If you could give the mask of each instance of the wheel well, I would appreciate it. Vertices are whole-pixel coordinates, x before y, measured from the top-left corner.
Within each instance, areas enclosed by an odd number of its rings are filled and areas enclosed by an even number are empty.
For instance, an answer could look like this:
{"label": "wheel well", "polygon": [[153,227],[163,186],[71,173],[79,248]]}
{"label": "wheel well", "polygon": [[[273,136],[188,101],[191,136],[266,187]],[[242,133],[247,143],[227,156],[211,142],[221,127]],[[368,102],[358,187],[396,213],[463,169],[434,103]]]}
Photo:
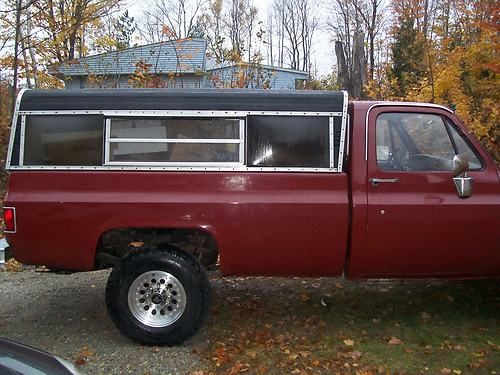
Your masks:
{"label": "wheel well", "polygon": [[219,251],[215,240],[211,234],[205,231],[197,229],[143,228],[116,228],[108,231],[102,234],[98,243],[95,260],[95,269],[102,269],[111,267],[122,257],[130,252],[131,250],[143,247],[160,247],[169,245],[191,254],[199,260],[203,266],[208,267],[215,265],[218,259]]}

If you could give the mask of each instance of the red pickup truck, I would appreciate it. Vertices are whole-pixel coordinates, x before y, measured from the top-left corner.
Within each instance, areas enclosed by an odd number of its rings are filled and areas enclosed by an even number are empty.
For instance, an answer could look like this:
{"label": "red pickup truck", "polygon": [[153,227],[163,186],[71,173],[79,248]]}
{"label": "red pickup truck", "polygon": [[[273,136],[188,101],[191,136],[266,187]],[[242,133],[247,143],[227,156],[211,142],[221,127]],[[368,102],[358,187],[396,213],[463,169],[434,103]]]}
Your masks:
{"label": "red pickup truck", "polygon": [[5,234],[13,254],[19,261],[59,269],[85,271],[113,267],[106,291],[107,306],[115,325],[128,337],[147,344],[178,344],[195,333],[206,317],[209,300],[209,285],[205,270],[218,265],[223,275],[263,275],[344,276],[350,279],[440,277],[453,278],[500,277],[500,193],[499,168],[450,109],[433,104],[376,102],[348,102],[345,92],[218,90],[118,90],[26,91],[18,96],[7,161],[9,184],[4,203]]}

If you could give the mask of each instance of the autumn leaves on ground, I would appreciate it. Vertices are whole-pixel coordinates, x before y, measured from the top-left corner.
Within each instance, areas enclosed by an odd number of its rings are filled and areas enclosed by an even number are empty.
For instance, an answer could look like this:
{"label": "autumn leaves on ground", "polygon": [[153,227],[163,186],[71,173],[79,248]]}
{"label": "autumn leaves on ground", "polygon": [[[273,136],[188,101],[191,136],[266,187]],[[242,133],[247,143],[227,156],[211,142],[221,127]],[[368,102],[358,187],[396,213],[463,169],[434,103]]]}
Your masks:
{"label": "autumn leaves on ground", "polygon": [[213,301],[207,325],[208,347],[201,349],[197,354],[204,356],[211,368],[200,371],[195,375],[214,373],[237,374],[241,373],[260,374],[436,374],[496,374],[500,366],[500,287],[497,281],[467,281],[349,282],[330,279],[236,278],[222,279],[212,279]]}
{"label": "autumn leaves on ground", "polygon": [[[222,278],[215,272],[210,273],[212,297],[208,319],[197,335],[177,347],[151,347],[139,345],[122,336],[113,325],[106,311],[104,295],[109,270],[65,275],[49,272],[0,272],[0,288],[2,297],[0,327],[1,335],[48,351],[72,362],[86,374],[137,374],[141,375],[174,374],[204,375],[269,374],[346,374],[358,375],[381,374],[500,374],[500,283],[496,280],[462,281],[386,281],[354,282],[329,278]],[[11,261],[8,266],[11,271],[23,270]]]}

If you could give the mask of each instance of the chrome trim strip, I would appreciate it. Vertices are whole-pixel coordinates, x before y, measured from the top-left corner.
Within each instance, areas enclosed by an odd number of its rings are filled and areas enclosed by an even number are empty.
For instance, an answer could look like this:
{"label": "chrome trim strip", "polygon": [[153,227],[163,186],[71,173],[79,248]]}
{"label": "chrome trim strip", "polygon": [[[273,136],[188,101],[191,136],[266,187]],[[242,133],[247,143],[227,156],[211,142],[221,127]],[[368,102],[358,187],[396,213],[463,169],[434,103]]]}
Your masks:
{"label": "chrome trim strip", "polygon": [[246,120],[245,118],[241,118],[239,122],[239,127],[240,125],[239,132],[239,138],[240,136],[239,143],[239,162],[243,165],[245,162],[245,152],[246,126]]}
{"label": "chrome trim strip", "polygon": [[400,107],[404,106],[411,107],[419,107],[440,109],[444,110],[450,113],[453,113],[453,111],[446,107],[441,105],[430,103],[406,102],[379,102],[381,103],[376,103],[369,107],[366,113],[365,120],[365,161],[369,160],[368,159],[368,123],[369,115],[372,109],[377,107],[381,107],[385,106],[386,107],[395,106]]}
{"label": "chrome trim strip", "polygon": [[26,116],[22,114],[21,121],[20,141],[19,160],[19,165],[22,166],[24,165],[24,150],[25,139],[26,121]]}
{"label": "chrome trim strip", "polygon": [[111,124],[111,120],[106,118],[105,122],[105,126],[104,145],[104,165],[109,164],[110,160],[109,156],[110,152],[110,140]]}
{"label": "chrome trim strip", "polygon": [[188,143],[211,144],[237,144],[241,143],[241,139],[202,139],[188,138],[190,139],[180,138],[109,138],[108,142],[111,143]]}
{"label": "chrome trim strip", "polygon": [[346,120],[347,124],[346,129],[346,137],[347,135],[346,142],[346,156],[348,157],[350,154],[350,137],[351,127],[350,116],[351,115],[347,114],[347,118]]}
{"label": "chrome trim strip", "polygon": [[27,115],[80,115],[84,114],[93,115],[102,115],[110,117],[132,117],[136,116],[159,117],[167,116],[168,117],[242,117],[250,115],[291,116],[342,116],[344,112],[296,112],[274,111],[212,111],[206,110],[202,111],[190,110],[181,111],[165,110],[117,110],[113,111],[107,110],[60,110],[56,111],[21,111],[20,114]]}
{"label": "chrome trim strip", "polygon": [[338,162],[338,171],[342,172],[344,154],[345,140],[346,124],[347,120],[348,100],[348,93],[347,91],[343,91],[344,95],[343,112],[342,119],[340,143],[339,149]]}
{"label": "chrome trim strip", "polygon": [[6,239],[5,238],[1,238],[3,239],[0,239],[0,270],[4,268],[5,267],[5,263],[6,251],[9,247],[9,245]]}
{"label": "chrome trim strip", "polygon": [[330,148],[329,153],[329,164],[330,168],[334,168],[334,117],[332,116],[330,117],[329,118],[329,144]]}
{"label": "chrome trim strip", "polygon": [[170,162],[166,161],[160,162],[137,162],[115,161],[110,161],[107,165],[126,166],[132,166],[155,167],[155,166],[162,167],[169,167],[173,166],[178,167],[201,167],[205,166],[210,167],[239,167],[244,165],[238,162]]}
{"label": "chrome trim strip", "polygon": [[[136,164],[124,166],[121,162],[120,165],[92,166],[25,166],[21,167],[15,166],[11,167],[11,170],[19,170],[23,171],[27,170],[52,171],[62,170],[77,171],[118,171],[122,170],[141,171],[210,171],[229,172],[233,171],[238,172],[298,172],[338,172],[337,168],[310,168],[258,167],[246,167],[237,163],[229,163],[222,166],[212,166],[212,164],[206,163],[202,163],[205,167],[199,166],[195,167],[179,166],[165,166],[149,164],[146,166]],[[193,165],[193,163],[189,163],[189,165]]]}
{"label": "chrome trim strip", "polygon": [[13,210],[14,218],[14,231],[3,230],[4,233],[16,233],[17,229],[17,219],[16,208],[11,206],[6,206],[8,207],[3,207],[3,210],[7,209],[11,209]]}
{"label": "chrome trim strip", "polygon": [[11,128],[11,131],[9,139],[9,145],[8,149],[5,169],[9,171],[11,164],[11,160],[14,144],[15,133],[16,131],[20,106],[23,94],[29,89],[22,89],[17,96],[14,111]]}

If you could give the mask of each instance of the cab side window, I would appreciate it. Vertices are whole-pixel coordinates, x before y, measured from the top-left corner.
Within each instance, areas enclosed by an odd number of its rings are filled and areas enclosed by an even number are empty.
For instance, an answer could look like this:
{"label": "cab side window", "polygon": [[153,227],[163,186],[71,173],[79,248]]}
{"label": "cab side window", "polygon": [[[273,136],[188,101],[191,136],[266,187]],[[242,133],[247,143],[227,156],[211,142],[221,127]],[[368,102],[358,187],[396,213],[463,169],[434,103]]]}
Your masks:
{"label": "cab side window", "polygon": [[453,167],[453,156],[460,153],[469,160],[471,169],[481,169],[482,165],[475,153],[463,138],[455,127],[438,115],[417,113],[383,113],[378,116],[376,124],[376,142],[377,164],[381,170],[416,171],[451,171]]}

